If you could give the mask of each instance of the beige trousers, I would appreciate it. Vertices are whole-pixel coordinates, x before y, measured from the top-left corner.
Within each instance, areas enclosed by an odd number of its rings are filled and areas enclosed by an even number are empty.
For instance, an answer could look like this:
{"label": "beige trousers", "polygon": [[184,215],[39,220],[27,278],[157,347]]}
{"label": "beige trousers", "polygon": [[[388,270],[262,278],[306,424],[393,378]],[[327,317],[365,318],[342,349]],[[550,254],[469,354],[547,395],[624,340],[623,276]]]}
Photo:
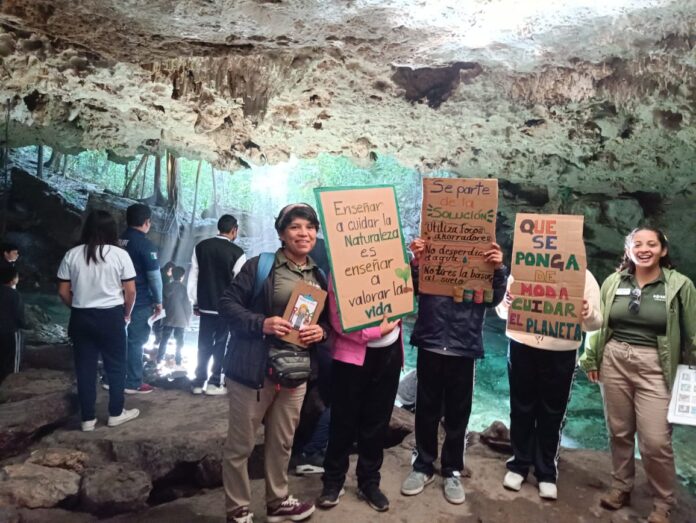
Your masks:
{"label": "beige trousers", "polygon": [[255,444],[257,431],[263,421],[265,429],[264,456],[264,470],[266,489],[266,503],[270,506],[275,506],[288,495],[288,466],[295,431],[299,421],[300,412],[306,389],[306,384],[294,389],[281,388],[276,390],[275,384],[266,379],[264,387],[258,391],[244,386],[226,378],[229,401],[229,417],[228,432],[223,455],[223,481],[225,493],[227,514],[232,513],[240,507],[248,507],[251,500],[250,484],[247,465]]}
{"label": "beige trousers", "polygon": [[633,488],[635,469],[635,434],[638,434],[638,445],[649,485],[653,491],[654,505],[669,509],[674,503],[675,468],[671,437],[672,429],[667,420],[670,393],[664,378],[656,348],[637,346],[611,340],[606,345],[600,371],[607,424],[611,443],[613,487],[629,493]]}

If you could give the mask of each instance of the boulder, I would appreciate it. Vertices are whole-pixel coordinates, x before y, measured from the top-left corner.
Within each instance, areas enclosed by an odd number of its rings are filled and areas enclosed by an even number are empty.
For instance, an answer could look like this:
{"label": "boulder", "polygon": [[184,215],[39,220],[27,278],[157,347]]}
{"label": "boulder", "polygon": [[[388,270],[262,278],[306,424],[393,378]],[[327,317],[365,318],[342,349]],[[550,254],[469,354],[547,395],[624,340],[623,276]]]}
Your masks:
{"label": "boulder", "polygon": [[145,507],[152,488],[152,483],[148,474],[126,463],[110,463],[101,467],[88,469],[84,474],[80,493],[81,506],[85,510],[94,514],[109,515],[140,510]]}
{"label": "boulder", "polygon": [[44,369],[27,369],[27,370],[9,375],[0,386],[0,403],[18,401],[28,399],[36,396],[55,393],[59,393],[68,394],[72,391],[74,378],[70,373],[56,370]]}
{"label": "boulder", "polygon": [[79,474],[83,473],[87,462],[89,458],[86,453],[75,449],[65,448],[45,448],[33,451],[26,462],[40,465],[48,467],[55,467],[73,471]]}
{"label": "boulder", "polygon": [[22,523],[19,511],[13,507],[8,506],[6,507],[0,507],[0,522],[7,523]]}
{"label": "boulder", "polygon": [[[78,430],[79,420],[58,429],[41,441],[44,446],[69,447],[81,450],[96,458],[112,460],[133,465],[146,472],[156,484],[163,482],[193,484],[199,476],[202,482],[201,486],[219,486],[223,444],[226,437],[228,405],[226,396],[195,396],[186,391],[157,389],[153,394],[138,396],[127,396],[126,403],[127,408],[139,408],[141,413],[138,419],[114,428],[107,427],[100,421],[93,432],[82,432]],[[97,417],[107,412],[108,394],[99,388],[97,403]],[[261,459],[262,452],[255,451],[251,459],[251,470],[258,468],[253,464]],[[261,444],[263,439],[261,430],[257,440]],[[195,473],[201,467],[200,474]]]}
{"label": "boulder", "polygon": [[86,513],[76,512],[58,508],[50,509],[19,509],[20,523],[93,523],[99,520],[95,516]]}
{"label": "boulder", "polygon": [[499,421],[494,421],[489,427],[479,434],[479,440],[495,450],[501,452],[508,453],[512,452],[510,441],[510,435],[509,430],[503,422]]}
{"label": "boulder", "polygon": [[67,371],[74,371],[74,356],[71,344],[50,344],[48,345],[26,346],[22,354],[22,364],[23,368],[42,368]]}
{"label": "boulder", "polygon": [[405,409],[398,407],[394,407],[392,413],[389,424],[388,433],[385,442],[385,447],[390,447],[398,445],[410,434],[415,430],[415,414]]}
{"label": "boulder", "polygon": [[64,392],[53,392],[32,397],[22,400],[3,404],[0,410],[0,456],[6,456],[20,452],[32,443],[36,437],[62,424],[76,412],[76,406],[73,396]]}
{"label": "boulder", "polygon": [[26,343],[31,344],[63,344],[68,342],[67,330],[63,326],[56,324],[49,314],[43,310],[40,306],[28,304],[25,307],[25,314],[27,321],[31,328],[26,333]]}
{"label": "boulder", "polygon": [[58,468],[49,467],[28,463],[23,464],[7,465],[2,470],[0,484],[0,506],[12,506],[32,508],[50,508],[78,494],[80,487],[80,476],[74,472]]}

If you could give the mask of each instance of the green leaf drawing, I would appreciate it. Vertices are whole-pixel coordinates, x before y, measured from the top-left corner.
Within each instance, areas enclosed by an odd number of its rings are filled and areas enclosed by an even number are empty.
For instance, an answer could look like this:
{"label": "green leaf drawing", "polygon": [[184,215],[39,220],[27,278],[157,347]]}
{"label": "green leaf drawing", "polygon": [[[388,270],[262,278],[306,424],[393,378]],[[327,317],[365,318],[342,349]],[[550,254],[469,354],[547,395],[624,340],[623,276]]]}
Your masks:
{"label": "green leaf drawing", "polygon": [[395,269],[395,274],[404,281],[406,285],[410,276],[411,272],[410,265],[409,267],[408,265],[403,268],[399,268]]}

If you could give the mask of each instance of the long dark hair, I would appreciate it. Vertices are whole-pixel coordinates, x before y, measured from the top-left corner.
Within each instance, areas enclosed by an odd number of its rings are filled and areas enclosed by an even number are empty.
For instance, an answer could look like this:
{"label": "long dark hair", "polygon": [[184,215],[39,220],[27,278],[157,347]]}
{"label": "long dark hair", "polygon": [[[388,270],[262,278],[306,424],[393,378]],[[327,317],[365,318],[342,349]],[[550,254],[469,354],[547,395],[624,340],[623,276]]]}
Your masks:
{"label": "long dark hair", "polygon": [[665,256],[660,258],[659,263],[660,267],[663,267],[671,269],[676,268],[670,258],[669,251],[669,243],[667,238],[662,230],[649,226],[642,226],[634,229],[625,237],[624,246],[624,253],[620,264],[617,268],[617,272],[628,270],[629,274],[634,274],[636,269],[635,265],[626,252],[631,249],[630,248],[631,243],[635,234],[641,231],[650,231],[655,233],[662,248],[667,250]]}
{"label": "long dark hair", "polygon": [[94,210],[89,213],[83,226],[80,242],[85,245],[85,254],[86,262],[89,266],[90,261],[94,261],[94,263],[99,263],[98,257],[105,261],[103,249],[105,245],[110,245],[117,246],[118,239],[117,224],[113,217],[109,212],[101,210]]}

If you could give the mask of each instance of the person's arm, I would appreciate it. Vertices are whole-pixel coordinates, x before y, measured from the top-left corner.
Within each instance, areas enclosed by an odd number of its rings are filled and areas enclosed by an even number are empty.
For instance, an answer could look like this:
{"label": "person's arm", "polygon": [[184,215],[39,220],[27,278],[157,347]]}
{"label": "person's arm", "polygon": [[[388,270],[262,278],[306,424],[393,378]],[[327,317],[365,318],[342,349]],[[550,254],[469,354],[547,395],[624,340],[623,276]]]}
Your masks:
{"label": "person's arm", "polygon": [[426,242],[421,238],[417,237],[409,244],[409,249],[413,255],[413,258],[410,263],[415,296],[419,295],[419,269],[420,263],[425,253]]}
{"label": "person's arm", "polygon": [[681,308],[680,312],[681,318],[680,324],[684,331],[679,333],[684,339],[682,345],[686,351],[683,355],[685,359],[684,363],[691,365],[696,365],[696,290],[692,281],[688,280],[681,288],[679,292],[679,297]]}
{"label": "person's arm", "polygon": [[514,279],[511,275],[507,277],[506,290],[503,300],[494,308],[497,314],[502,320],[507,320],[508,314],[509,309],[513,300],[513,297],[510,293],[510,289]]}
{"label": "person's arm", "polygon": [[602,319],[600,301],[600,290],[598,282],[590,272],[586,270],[586,275],[583,305],[583,319],[582,323],[583,329],[587,332],[595,331],[601,328],[602,324]]}
{"label": "person's arm", "polygon": [[188,296],[194,310],[197,310],[197,286],[199,271],[199,267],[197,259],[196,251],[195,246],[194,248],[191,260],[191,266],[188,278],[187,287]]}
{"label": "person's arm", "polygon": [[[582,355],[579,359],[578,364],[586,374],[589,380],[593,383],[597,383],[600,378],[597,359],[598,347],[601,330],[590,333],[586,336],[585,347]],[[606,311],[606,295],[609,284],[609,277],[604,281],[600,290],[600,310],[603,320],[603,314],[609,314]]]}
{"label": "person's arm", "polygon": [[218,312],[220,316],[227,318],[234,330],[253,336],[261,337],[265,335],[273,335],[282,336],[288,333],[292,327],[290,323],[280,317],[276,316],[267,318],[263,313],[259,313],[251,310],[255,279],[258,268],[258,257],[246,263],[232,283],[224,292],[218,303]]}
{"label": "person's arm", "polygon": [[163,299],[162,298],[163,287],[160,269],[145,272],[148,283],[148,287],[154,301],[154,308],[156,313],[161,312]]}
{"label": "person's arm", "polygon": [[67,307],[71,307],[72,302],[71,281],[62,281],[62,280],[58,282],[58,294],[61,300]]}
{"label": "person's arm", "polygon": [[492,284],[493,290],[493,302],[490,304],[486,304],[487,307],[494,307],[500,304],[503,300],[505,296],[507,285],[507,269],[503,263],[503,256],[501,248],[497,243],[493,242],[490,249],[484,252],[484,258],[486,262],[493,265],[494,271]]}
{"label": "person's arm", "polygon": [[124,319],[126,322],[130,322],[131,314],[135,301],[136,296],[136,292],[135,281],[131,279],[132,280],[123,281],[122,283],[124,294]]}

